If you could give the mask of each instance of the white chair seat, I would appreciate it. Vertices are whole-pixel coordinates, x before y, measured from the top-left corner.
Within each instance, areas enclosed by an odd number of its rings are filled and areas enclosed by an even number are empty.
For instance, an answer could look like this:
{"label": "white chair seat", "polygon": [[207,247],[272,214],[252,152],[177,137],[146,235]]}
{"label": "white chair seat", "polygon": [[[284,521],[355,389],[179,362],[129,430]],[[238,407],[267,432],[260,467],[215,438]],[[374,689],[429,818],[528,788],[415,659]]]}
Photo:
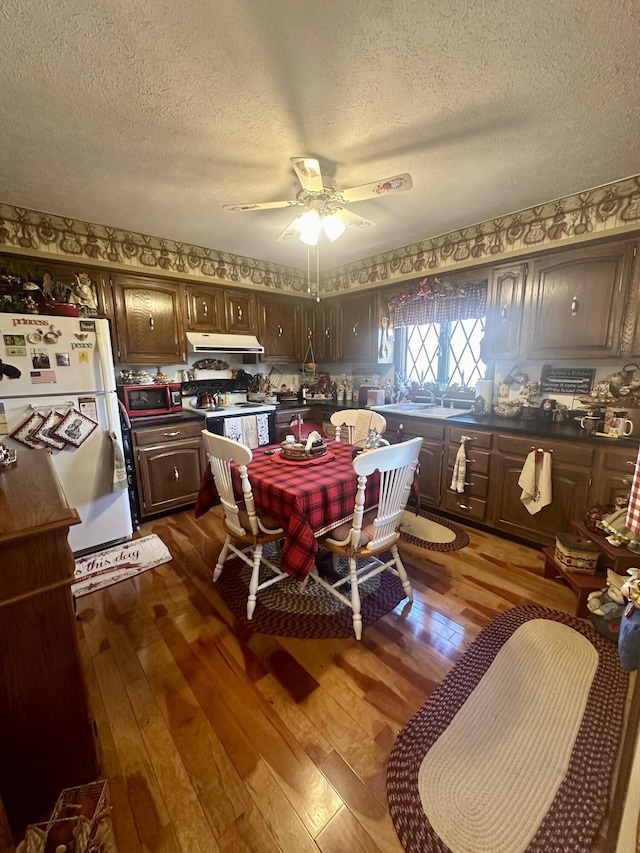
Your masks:
{"label": "white chair seat", "polygon": [[[320,544],[332,552],[334,573],[339,579],[332,583],[315,572],[309,577],[352,609],[354,632],[358,641],[362,635],[362,621],[359,585],[370,578],[386,570],[400,578],[407,598],[412,601],[412,589],[398,551],[399,527],[412,485],[422,441],[420,437],[410,441],[360,453],[353,461],[353,468],[358,477],[358,483],[352,524],[342,525],[320,539]],[[364,513],[367,480],[376,470],[381,473],[377,508]],[[348,557],[349,573],[348,577],[338,577],[338,563],[341,556]],[[374,555],[389,551],[392,557],[383,561]],[[350,596],[344,594],[340,588],[350,588]]]}
{"label": "white chair seat", "polygon": [[[202,430],[203,436],[211,470],[225,515],[224,526],[227,535],[213,573],[213,582],[217,581],[227,560],[237,557],[252,568],[247,605],[247,619],[252,620],[257,600],[257,593],[262,589],[289,576],[263,556],[263,548],[266,543],[281,540],[285,534],[276,519],[269,515],[259,516],[256,510],[247,467],[252,458],[252,451],[242,443]],[[237,500],[233,490],[231,462],[235,462],[239,472],[244,500]],[[272,574],[260,584],[260,565],[266,566]]]}

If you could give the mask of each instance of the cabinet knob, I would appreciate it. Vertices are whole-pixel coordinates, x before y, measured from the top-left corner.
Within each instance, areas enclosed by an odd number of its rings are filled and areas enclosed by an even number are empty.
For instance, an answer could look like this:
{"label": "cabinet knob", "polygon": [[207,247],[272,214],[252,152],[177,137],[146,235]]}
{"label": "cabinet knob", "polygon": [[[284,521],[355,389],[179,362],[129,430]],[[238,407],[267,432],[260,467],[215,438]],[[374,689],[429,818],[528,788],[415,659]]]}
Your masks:
{"label": "cabinet knob", "polygon": [[466,511],[470,511],[471,509],[471,507],[462,503],[458,502],[458,504],[457,504],[460,509]]}
{"label": "cabinet knob", "polygon": [[208,306],[206,302],[204,300],[202,304],[203,316],[206,318],[208,315]]}
{"label": "cabinet knob", "polygon": [[356,337],[358,334],[358,323],[357,323],[353,325],[352,330],[353,333]]}
{"label": "cabinet knob", "polygon": [[175,437],[180,435],[182,431],[173,431],[171,432],[166,432],[165,431],[164,436],[169,437]]}
{"label": "cabinet knob", "polygon": [[507,307],[503,306],[500,313],[500,317],[502,322],[506,322],[507,318]]}
{"label": "cabinet knob", "polygon": [[237,306],[237,318],[240,322],[243,318],[243,311],[241,307],[239,306]]}
{"label": "cabinet knob", "polygon": [[575,317],[578,313],[579,307],[579,301],[576,296],[573,296],[571,303],[571,315]]}
{"label": "cabinet knob", "polygon": [[283,329],[281,325],[278,325],[277,330],[278,328],[278,332],[277,333],[280,338],[283,334]]}
{"label": "cabinet knob", "polygon": [[149,325],[151,330],[155,329],[154,328],[154,319],[152,315],[150,315],[149,320]]}
{"label": "cabinet knob", "polygon": [[177,467],[174,466],[173,471],[174,479],[177,480],[179,479],[179,472],[177,468]]}

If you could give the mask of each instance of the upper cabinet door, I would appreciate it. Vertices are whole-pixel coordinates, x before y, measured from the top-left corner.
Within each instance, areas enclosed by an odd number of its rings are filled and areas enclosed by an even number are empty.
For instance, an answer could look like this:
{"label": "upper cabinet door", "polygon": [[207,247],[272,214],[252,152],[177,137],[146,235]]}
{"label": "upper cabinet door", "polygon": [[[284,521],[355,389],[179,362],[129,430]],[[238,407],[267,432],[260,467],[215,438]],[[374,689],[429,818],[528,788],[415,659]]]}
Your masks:
{"label": "upper cabinet door", "polygon": [[231,291],[225,289],[224,294],[226,325],[225,331],[232,333],[247,333],[256,334],[256,300],[253,293]]}
{"label": "upper cabinet door", "polygon": [[524,355],[536,359],[561,358],[599,358],[616,357],[620,355],[622,337],[622,321],[632,265],[633,241],[592,246],[554,254],[532,261],[531,284],[526,304],[525,340],[523,344]]}
{"label": "upper cabinet door", "polygon": [[225,319],[224,306],[224,294],[222,289],[211,287],[204,287],[188,285],[186,289],[188,326],[190,330],[206,332],[223,332]]}
{"label": "upper cabinet door", "polygon": [[185,321],[183,307],[183,285],[164,281],[129,278],[125,276],[115,276],[113,282],[116,318],[117,359],[119,363],[163,365],[186,363],[185,332]]}
{"label": "upper cabinet door", "polygon": [[344,362],[354,363],[361,362],[367,363],[377,362],[376,339],[376,308],[375,294],[369,293],[362,293],[340,298],[338,305],[340,334],[339,353],[339,359]]}
{"label": "upper cabinet door", "polygon": [[486,324],[481,356],[484,363],[519,357],[519,351],[525,282],[527,273],[527,264],[497,266],[493,271],[489,286],[487,297]]}
{"label": "upper cabinet door", "polygon": [[259,325],[258,337],[265,350],[261,360],[282,363],[301,362],[303,355],[301,351],[301,327],[302,305],[298,300],[274,296],[260,297]]}
{"label": "upper cabinet door", "polygon": [[306,338],[304,343],[305,349],[309,339],[311,341],[316,362],[330,362],[337,361],[339,357],[339,341],[336,306],[335,300],[328,300],[318,303],[314,303],[306,308],[307,321],[304,326]]}

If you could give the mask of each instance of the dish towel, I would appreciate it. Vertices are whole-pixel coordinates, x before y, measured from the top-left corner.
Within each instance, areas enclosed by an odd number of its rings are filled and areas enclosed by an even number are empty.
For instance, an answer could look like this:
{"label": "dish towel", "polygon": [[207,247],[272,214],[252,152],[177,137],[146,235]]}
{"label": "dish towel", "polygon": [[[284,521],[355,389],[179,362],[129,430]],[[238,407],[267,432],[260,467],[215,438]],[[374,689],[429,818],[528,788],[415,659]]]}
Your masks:
{"label": "dish towel", "polygon": [[259,446],[258,433],[256,415],[242,416],[242,430],[244,438],[243,439],[244,444],[251,449],[255,449]]}
{"label": "dish towel", "polygon": [[243,418],[239,417],[225,417],[223,420],[224,436],[232,440],[244,443],[243,430]]}
{"label": "dish towel", "polygon": [[112,492],[119,491],[128,487],[128,480],[124,457],[122,448],[114,432],[110,431],[108,434],[112,444],[113,454],[113,465]]}
{"label": "dish towel", "polygon": [[453,474],[450,487],[453,491],[460,493],[464,492],[466,476],[466,465],[467,461],[466,454],[466,442],[470,437],[463,435],[460,440],[460,446],[457,452],[454,465]]}
{"label": "dish towel", "polygon": [[530,451],[526,459],[517,484],[522,489],[521,500],[530,514],[535,514],[552,502],[552,486],[551,482],[552,466],[552,452],[539,449]]}

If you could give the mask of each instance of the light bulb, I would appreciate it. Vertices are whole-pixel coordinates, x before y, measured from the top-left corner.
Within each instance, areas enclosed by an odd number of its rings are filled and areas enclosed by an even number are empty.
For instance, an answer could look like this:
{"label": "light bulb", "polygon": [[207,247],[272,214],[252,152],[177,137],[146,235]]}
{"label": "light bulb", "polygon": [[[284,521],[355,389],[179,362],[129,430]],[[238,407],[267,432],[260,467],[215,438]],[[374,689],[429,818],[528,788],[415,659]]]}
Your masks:
{"label": "light bulb", "polygon": [[331,241],[334,241],[343,234],[346,229],[345,225],[335,214],[331,214],[328,216],[323,218],[322,225],[324,232]]}
{"label": "light bulb", "polygon": [[307,211],[298,218],[297,226],[300,233],[300,240],[309,245],[316,245],[318,241],[321,225],[320,217],[317,211],[312,209]]}

